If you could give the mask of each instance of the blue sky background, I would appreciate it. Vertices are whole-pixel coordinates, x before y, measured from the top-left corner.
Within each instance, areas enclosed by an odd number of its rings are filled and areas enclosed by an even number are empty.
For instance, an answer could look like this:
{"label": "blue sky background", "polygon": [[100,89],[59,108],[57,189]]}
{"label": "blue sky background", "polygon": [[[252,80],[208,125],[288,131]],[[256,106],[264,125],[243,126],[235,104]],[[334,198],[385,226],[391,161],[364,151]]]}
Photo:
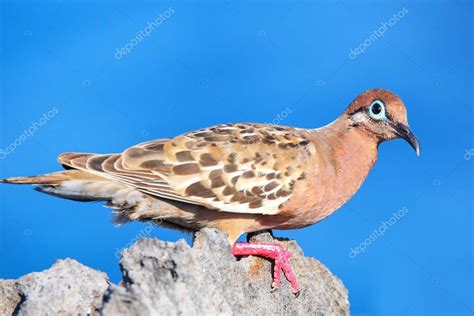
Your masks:
{"label": "blue sky background", "polygon": [[[399,140],[383,144],[379,150],[379,160],[360,190],[342,209],[319,224],[300,230],[280,232],[275,234],[297,239],[307,255],[316,257],[342,279],[348,289],[352,315],[473,315],[473,172],[474,154],[473,131],[473,10],[472,1],[392,1],[381,4],[377,1],[320,1],[308,2],[280,1],[134,2],[1,1],[1,85],[0,148],[9,147],[28,128],[56,106],[57,113],[30,137],[14,146],[16,152],[0,156],[0,177],[38,174],[58,170],[57,154],[69,151],[111,153],[149,139],[166,137],[219,123],[244,121],[271,122],[289,108],[292,112],[279,123],[301,127],[318,127],[333,121],[357,94],[370,87],[383,87],[398,93],[407,105],[410,124],[422,143],[422,155],[418,159],[407,144]],[[115,283],[121,278],[115,253],[138,235],[145,225],[136,223],[117,228],[111,222],[111,213],[97,202],[87,204],[58,199],[34,192],[30,187],[2,186],[0,190],[0,278],[16,278],[27,273],[48,268],[59,258],[71,257],[91,267],[105,271]],[[353,259],[349,253],[404,206],[409,211]],[[126,46],[137,34],[169,8],[174,12],[126,54],[116,59],[116,49]],[[348,53],[364,42],[376,30],[401,10],[407,13],[352,60]],[[152,231],[150,235],[172,241],[184,236],[180,233],[160,228]]]}

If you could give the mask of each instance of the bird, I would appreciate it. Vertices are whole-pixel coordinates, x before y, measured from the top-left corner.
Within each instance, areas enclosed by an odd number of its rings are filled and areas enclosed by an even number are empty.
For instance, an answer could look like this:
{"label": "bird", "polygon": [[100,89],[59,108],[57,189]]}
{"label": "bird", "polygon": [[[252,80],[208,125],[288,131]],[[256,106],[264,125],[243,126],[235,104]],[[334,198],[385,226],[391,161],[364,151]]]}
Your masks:
{"label": "bird", "polygon": [[302,228],[320,222],[348,201],[358,190],[377,160],[378,147],[382,142],[399,138],[406,140],[420,156],[420,143],[408,125],[406,108],[402,100],[393,92],[378,88],[367,90],[356,97],[336,120],[320,128],[310,129],[268,124],[246,123],[222,124],[189,132],[175,137],[158,139],[135,145],[117,154],[65,153],[59,155],[58,160],[65,170],[31,177],[17,177],[0,180],[3,183],[34,185],[37,191],[75,201],[104,201],[114,212],[116,222],[151,221],[162,226],[188,231],[196,231],[208,226],[227,234],[233,256],[262,256],[274,261],[272,291],[281,285],[281,272],[285,275],[294,293],[298,295],[301,289],[290,263],[291,253],[278,244],[237,242],[241,235],[271,229],[285,230]]}

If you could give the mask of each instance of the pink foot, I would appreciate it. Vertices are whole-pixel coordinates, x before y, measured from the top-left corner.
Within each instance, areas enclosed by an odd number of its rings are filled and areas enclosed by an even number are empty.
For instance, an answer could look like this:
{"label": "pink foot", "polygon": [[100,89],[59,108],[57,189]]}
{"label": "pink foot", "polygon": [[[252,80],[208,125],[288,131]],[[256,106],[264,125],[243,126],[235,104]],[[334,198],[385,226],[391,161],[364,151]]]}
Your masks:
{"label": "pink foot", "polygon": [[292,256],[291,252],[284,249],[278,244],[262,243],[235,243],[232,248],[232,254],[235,256],[247,256],[245,255],[261,256],[275,260],[272,288],[274,290],[280,286],[281,282],[281,271],[282,271],[290,283],[294,294],[298,296],[300,292],[300,288],[298,284],[297,279],[290,265],[289,261]]}

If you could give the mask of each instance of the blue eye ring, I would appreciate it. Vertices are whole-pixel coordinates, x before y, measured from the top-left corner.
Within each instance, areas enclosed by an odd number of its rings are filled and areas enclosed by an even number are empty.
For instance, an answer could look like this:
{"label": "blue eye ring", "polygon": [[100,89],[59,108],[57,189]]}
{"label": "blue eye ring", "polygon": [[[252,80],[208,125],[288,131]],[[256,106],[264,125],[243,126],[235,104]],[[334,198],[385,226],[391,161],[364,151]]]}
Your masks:
{"label": "blue eye ring", "polygon": [[376,120],[382,120],[388,118],[386,117],[386,113],[385,104],[379,99],[375,100],[374,100],[369,107],[369,116]]}

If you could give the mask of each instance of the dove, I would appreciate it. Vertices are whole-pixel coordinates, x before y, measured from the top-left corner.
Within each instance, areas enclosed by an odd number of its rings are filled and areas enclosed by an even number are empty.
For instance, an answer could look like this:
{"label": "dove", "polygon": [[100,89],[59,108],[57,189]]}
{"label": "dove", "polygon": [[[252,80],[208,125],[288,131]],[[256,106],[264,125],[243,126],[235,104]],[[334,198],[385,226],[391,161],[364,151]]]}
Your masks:
{"label": "dove", "polygon": [[222,124],[190,132],[171,138],[157,139],[133,146],[118,154],[64,153],[57,158],[66,170],[32,177],[19,177],[0,180],[4,183],[35,185],[36,190],[59,197],[79,201],[103,201],[114,210],[116,223],[134,221],[152,221],[159,225],[192,232],[208,226],[227,234],[233,256],[262,256],[274,261],[272,289],[281,286],[281,271],[285,275],[294,293],[298,295],[301,289],[290,263],[291,253],[278,244],[236,242],[242,234],[273,229],[285,230],[302,228],[319,222],[337,210],[356,193],[376,161],[380,142],[401,138],[406,140],[419,155],[421,146],[409,127],[405,105],[397,95],[385,89],[370,89],[357,96],[337,119],[324,127],[309,129],[266,124],[244,123]]}

